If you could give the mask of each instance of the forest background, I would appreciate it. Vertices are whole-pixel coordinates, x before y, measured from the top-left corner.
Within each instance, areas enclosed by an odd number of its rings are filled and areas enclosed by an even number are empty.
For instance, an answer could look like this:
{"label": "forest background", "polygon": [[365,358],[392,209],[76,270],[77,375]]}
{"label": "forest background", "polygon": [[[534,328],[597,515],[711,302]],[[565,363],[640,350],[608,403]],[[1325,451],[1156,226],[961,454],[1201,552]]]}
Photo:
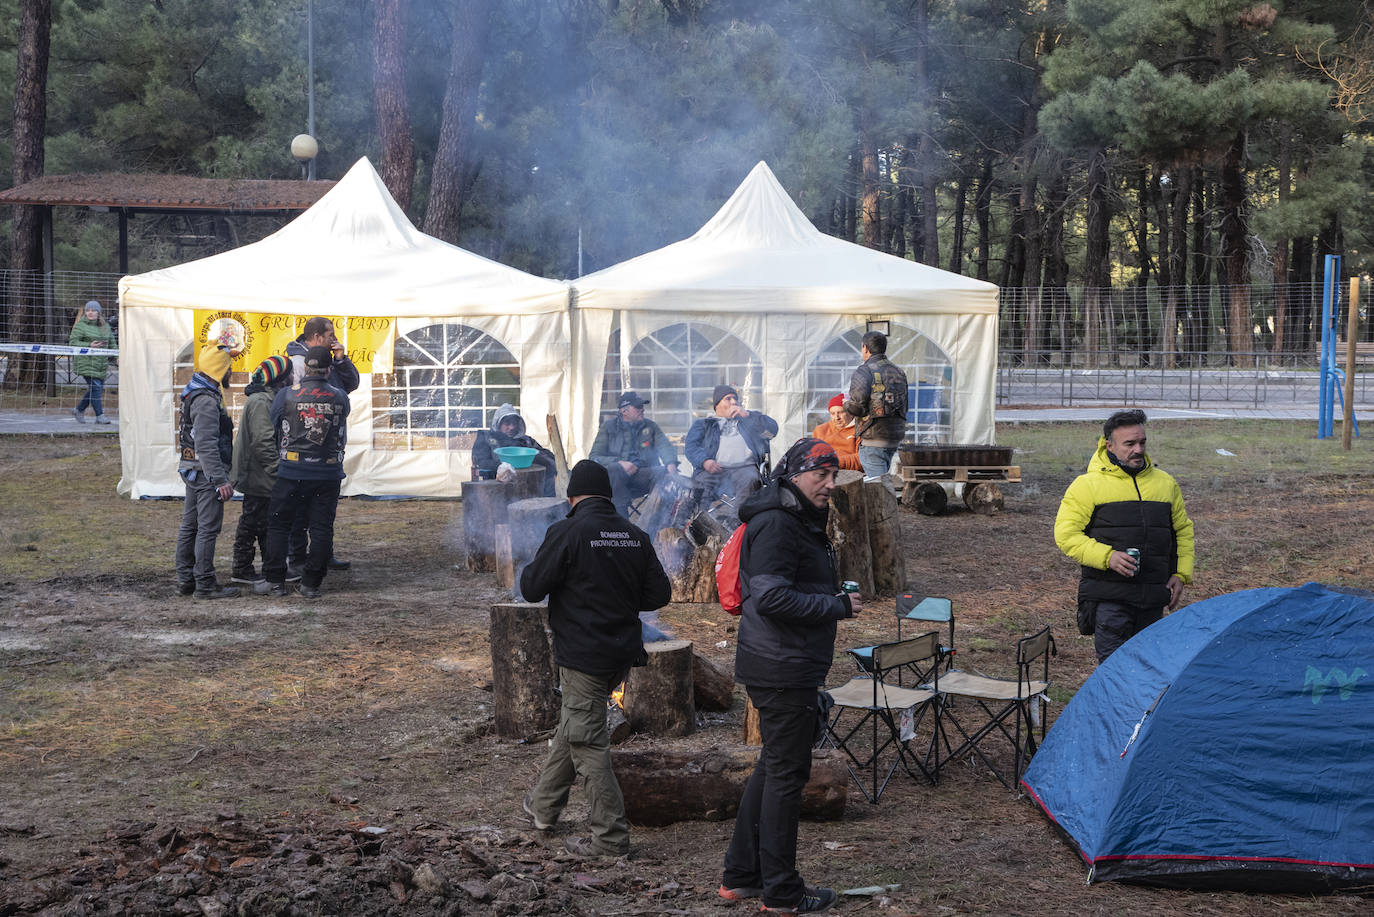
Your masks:
{"label": "forest background", "polygon": [[[1218,341],[1229,354],[1313,350],[1323,254],[1343,254],[1346,275],[1368,272],[1374,231],[1374,6],[1352,0],[738,0],[312,0],[0,0],[0,95],[15,99],[14,118],[0,138],[0,169],[16,186],[46,173],[141,172],[231,178],[300,178],[289,142],[307,126],[307,16],[312,26],[318,178],[337,179],[361,156],[371,157],[396,199],[423,231],[543,277],[575,277],[690,235],[759,160],[766,160],[818,229],[848,240],[999,284],[1027,342],[1058,334],[1095,349],[1113,290],[1151,290],[1151,312],[1128,316],[1127,342],[1144,351],[1199,351]],[[279,226],[271,220],[157,217],[132,221],[130,271],[144,271],[255,240]],[[72,271],[113,271],[118,229],[107,215],[63,208],[55,226],[55,266]],[[33,208],[3,213],[0,268],[21,272],[42,268]]]}

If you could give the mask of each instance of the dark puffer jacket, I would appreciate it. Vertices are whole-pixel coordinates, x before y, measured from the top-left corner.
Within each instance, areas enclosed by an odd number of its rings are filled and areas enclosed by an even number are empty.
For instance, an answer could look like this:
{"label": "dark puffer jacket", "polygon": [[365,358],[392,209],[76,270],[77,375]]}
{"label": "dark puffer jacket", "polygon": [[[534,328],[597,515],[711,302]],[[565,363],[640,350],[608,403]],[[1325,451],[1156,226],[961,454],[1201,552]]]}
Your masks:
{"label": "dark puffer jacket", "polygon": [[549,617],[554,636],[555,659],[559,665],[591,675],[614,676],[645,661],[639,611],[661,608],[671,598],[671,585],[655,553],[649,536],[618,514],[609,500],[596,496],[581,499],[565,518],[551,525],[534,558],[521,574],[520,589],[525,600],[535,602],[549,598]]}
{"label": "dark puffer jacket", "polygon": [[[533,448],[539,451],[533,462],[547,469],[553,469],[554,457],[552,452],[544,448],[532,437],[526,434],[526,424],[516,409],[511,404],[503,404],[495,412],[491,428],[477,432],[472,450],[472,462],[479,478],[486,480],[494,479],[502,460],[494,454],[494,448],[511,447]],[[513,419],[518,425],[512,436],[500,431],[502,423]]]}
{"label": "dark puffer jacket", "polygon": [[787,480],[776,480],[744,502],[738,515],[747,526],[740,562],[744,605],[739,626],[735,671],[735,681],[753,687],[813,689],[824,684],[833,659],[837,621],[853,616],[848,597],[840,593],[836,557],[825,533],[827,511],[812,507]]}

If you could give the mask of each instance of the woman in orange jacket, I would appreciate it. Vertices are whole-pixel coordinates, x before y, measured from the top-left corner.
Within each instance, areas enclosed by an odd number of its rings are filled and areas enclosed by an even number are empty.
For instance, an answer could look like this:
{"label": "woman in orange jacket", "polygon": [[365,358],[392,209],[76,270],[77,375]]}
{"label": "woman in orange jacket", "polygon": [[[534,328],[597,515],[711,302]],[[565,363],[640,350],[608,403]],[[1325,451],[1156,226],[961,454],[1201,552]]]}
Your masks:
{"label": "woman in orange jacket", "polygon": [[838,455],[841,469],[863,470],[857,452],[858,447],[854,418],[847,413],[843,406],[845,397],[842,393],[833,397],[828,404],[830,420],[819,425],[813,432],[813,436],[831,445]]}

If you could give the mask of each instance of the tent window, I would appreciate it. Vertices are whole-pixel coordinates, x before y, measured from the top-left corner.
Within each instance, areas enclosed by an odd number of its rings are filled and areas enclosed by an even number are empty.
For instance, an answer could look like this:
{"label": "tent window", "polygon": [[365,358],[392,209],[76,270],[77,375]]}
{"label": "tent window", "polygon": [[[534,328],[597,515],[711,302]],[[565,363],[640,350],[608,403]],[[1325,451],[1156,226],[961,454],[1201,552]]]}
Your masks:
{"label": "tent window", "polygon": [[494,338],[477,329],[455,322],[426,326],[398,336],[394,350],[394,372],[373,375],[374,447],[388,451],[469,450],[477,432],[490,426],[495,410],[504,402],[520,406],[520,367],[510,351]]}
{"label": "tent window", "polygon": [[[888,357],[906,372],[909,383],[908,433],[921,443],[949,443],[952,435],[952,420],[954,368],[950,359],[935,343],[915,329],[893,321],[888,346]],[[847,393],[854,368],[860,363],[859,353],[863,332],[861,328],[846,332],[824,347],[808,367],[806,430],[811,430],[828,419],[827,403],[836,393]]]}
{"label": "tent window", "polygon": [[725,382],[737,388],[746,407],[762,408],[762,359],[739,338],[715,326],[700,322],[684,322],[661,328],[636,342],[622,361],[621,331],[614,332],[610,343],[601,399],[603,421],[615,412],[619,391],[632,388],[651,401],[645,413],[679,444],[695,418],[711,415],[710,394],[715,385]]}

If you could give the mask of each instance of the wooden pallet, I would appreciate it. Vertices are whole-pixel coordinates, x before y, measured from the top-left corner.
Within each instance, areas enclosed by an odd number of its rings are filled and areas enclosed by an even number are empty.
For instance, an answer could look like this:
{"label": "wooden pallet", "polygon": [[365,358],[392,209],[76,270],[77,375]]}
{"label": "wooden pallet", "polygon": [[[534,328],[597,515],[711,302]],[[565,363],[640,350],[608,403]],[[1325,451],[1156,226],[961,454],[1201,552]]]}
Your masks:
{"label": "wooden pallet", "polygon": [[969,466],[965,465],[947,466],[924,466],[902,465],[899,468],[902,482],[937,481],[945,481],[955,483],[986,481],[1018,483],[1022,480],[1019,466]]}

